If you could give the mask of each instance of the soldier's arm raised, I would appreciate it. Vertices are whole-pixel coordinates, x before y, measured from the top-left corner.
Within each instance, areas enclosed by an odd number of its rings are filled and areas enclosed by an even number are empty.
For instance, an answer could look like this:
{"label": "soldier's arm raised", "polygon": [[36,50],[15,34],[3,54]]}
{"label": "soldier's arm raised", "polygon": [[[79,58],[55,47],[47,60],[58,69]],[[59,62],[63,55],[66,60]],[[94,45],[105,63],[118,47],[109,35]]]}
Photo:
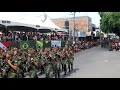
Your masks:
{"label": "soldier's arm raised", "polygon": [[8,59],[8,63],[10,66],[11,67],[15,70],[17,70],[17,66],[10,63],[12,62],[9,60]]}
{"label": "soldier's arm raised", "polygon": [[52,59],[53,60],[54,60],[53,56],[51,54],[49,55]]}

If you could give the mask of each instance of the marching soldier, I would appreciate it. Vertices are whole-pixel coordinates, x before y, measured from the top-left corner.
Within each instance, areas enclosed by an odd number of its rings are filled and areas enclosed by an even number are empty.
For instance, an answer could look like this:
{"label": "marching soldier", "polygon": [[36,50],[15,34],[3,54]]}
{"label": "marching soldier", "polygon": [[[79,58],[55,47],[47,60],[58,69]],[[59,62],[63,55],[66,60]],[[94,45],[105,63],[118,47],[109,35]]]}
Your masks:
{"label": "marching soldier", "polygon": [[29,51],[28,54],[28,61],[27,62],[29,66],[28,69],[29,74],[31,78],[38,78],[37,73],[37,68],[36,68],[38,65],[38,60],[34,57],[34,53],[35,53],[34,49],[33,49]]}
{"label": "marching soldier", "polygon": [[68,58],[69,56],[68,64],[69,72],[73,70],[73,66],[74,54],[69,46],[68,53]]}
{"label": "marching soldier", "polygon": [[18,65],[18,60],[17,60],[13,58],[14,52],[12,51],[8,51],[6,55],[7,59],[8,59],[7,62],[10,68],[10,69],[9,73],[8,78],[15,78],[16,76]]}
{"label": "marching soldier", "polygon": [[49,56],[48,53],[46,51],[48,50],[45,50],[43,57],[45,65],[44,63],[44,67],[46,78],[49,78],[50,76],[50,72],[52,68],[52,60],[54,59],[52,55],[50,54]]}
{"label": "marching soldier", "polygon": [[67,57],[66,52],[66,48],[64,46],[62,53],[63,57],[62,61],[64,70],[64,75],[68,74],[67,73],[67,59],[66,55]]}
{"label": "marching soldier", "polygon": [[45,62],[44,64],[45,59],[44,54],[44,49],[41,49],[39,55],[40,53],[39,60],[39,64],[41,72],[40,74],[44,73],[45,71],[44,70],[44,66]]}

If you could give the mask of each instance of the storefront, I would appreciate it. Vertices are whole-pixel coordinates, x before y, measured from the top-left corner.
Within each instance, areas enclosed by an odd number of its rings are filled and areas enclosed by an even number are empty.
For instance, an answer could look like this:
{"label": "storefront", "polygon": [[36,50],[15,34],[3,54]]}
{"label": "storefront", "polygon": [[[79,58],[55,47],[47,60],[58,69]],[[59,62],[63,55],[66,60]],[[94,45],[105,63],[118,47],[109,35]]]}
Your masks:
{"label": "storefront", "polygon": [[86,33],[84,32],[78,32],[79,41],[86,41]]}

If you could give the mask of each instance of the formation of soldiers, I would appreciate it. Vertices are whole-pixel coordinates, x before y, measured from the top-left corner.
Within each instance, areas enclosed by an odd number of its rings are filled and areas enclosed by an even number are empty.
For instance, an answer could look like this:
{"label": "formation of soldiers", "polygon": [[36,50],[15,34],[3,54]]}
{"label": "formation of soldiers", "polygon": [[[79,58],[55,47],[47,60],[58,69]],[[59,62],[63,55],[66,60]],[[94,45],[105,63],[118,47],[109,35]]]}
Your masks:
{"label": "formation of soldiers", "polygon": [[97,46],[100,44],[99,41],[94,42],[96,41],[93,42],[91,41],[84,42],[86,41],[80,41],[74,44],[74,49],[75,53],[81,51],[79,50],[83,50],[88,49],[92,47]]}
{"label": "formation of soldiers", "polygon": [[40,48],[36,50],[31,48],[29,48],[26,52],[24,49],[20,49],[14,48],[10,50],[6,49],[3,53],[1,49],[0,56],[0,77],[3,78],[26,78],[24,77],[29,76],[31,78],[38,78],[37,72],[41,72],[38,74],[45,74],[45,78],[50,78],[52,72],[56,79],[61,77],[60,73],[63,72],[65,76],[67,73],[72,71],[73,69],[74,54],[72,46],[66,45],[66,46],[62,48],[63,47],[57,47],[41,49]]}
{"label": "formation of soldiers", "polygon": [[[101,46],[102,48],[108,48],[109,49],[109,51],[113,51],[115,49],[117,51],[119,50],[119,47],[120,47],[119,42],[116,42],[116,39],[109,39],[109,38],[104,38],[103,40],[101,40]],[[118,41],[120,41],[118,40]]]}

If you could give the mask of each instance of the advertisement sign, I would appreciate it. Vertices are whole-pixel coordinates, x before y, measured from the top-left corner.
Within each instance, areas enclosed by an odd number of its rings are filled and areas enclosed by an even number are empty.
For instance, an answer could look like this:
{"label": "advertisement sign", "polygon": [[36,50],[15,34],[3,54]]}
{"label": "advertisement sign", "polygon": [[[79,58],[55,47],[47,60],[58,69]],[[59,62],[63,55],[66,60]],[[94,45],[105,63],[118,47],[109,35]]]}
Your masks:
{"label": "advertisement sign", "polygon": [[61,41],[56,40],[52,40],[51,43],[51,45],[52,47],[57,46],[61,47]]}
{"label": "advertisement sign", "polygon": [[86,37],[86,33],[84,32],[78,32],[78,37]]}

